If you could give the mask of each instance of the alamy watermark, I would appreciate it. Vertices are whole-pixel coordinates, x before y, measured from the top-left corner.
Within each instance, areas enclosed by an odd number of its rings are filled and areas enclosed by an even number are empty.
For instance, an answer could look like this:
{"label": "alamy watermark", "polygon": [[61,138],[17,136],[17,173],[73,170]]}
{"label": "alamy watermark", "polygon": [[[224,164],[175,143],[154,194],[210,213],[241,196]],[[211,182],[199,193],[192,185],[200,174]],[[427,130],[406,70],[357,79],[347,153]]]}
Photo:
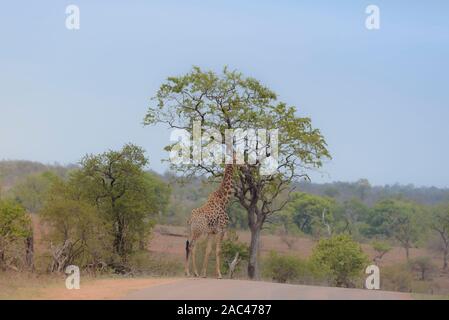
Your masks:
{"label": "alamy watermark", "polygon": [[65,25],[68,30],[79,30],[80,28],[80,10],[78,6],[76,5],[71,4],[66,7],[65,12],[66,14]]}
{"label": "alamy watermark", "polygon": [[369,30],[379,30],[380,28],[380,10],[378,6],[376,5],[370,5],[366,7],[365,12],[368,16],[365,21],[365,27]]}
{"label": "alamy watermark", "polygon": [[379,290],[380,288],[380,270],[378,266],[376,265],[371,265],[366,268],[365,273],[369,275],[366,279],[365,282],[365,288],[371,290]]}
{"label": "alamy watermark", "polygon": [[72,265],[66,266],[65,273],[69,275],[68,276],[65,282],[66,288],[70,290],[75,289],[80,289],[80,270],[78,266]]}
{"label": "alamy watermark", "polygon": [[233,163],[234,159],[236,164],[250,164],[248,165],[260,164],[260,174],[265,175],[270,175],[275,173],[278,169],[278,129],[269,130],[263,129],[225,129],[224,140],[220,131],[214,127],[203,131],[199,121],[194,121],[192,128],[192,133],[184,129],[175,129],[171,132],[170,141],[174,143],[171,148],[169,158],[172,164],[198,165],[201,164],[205,165],[220,164],[224,163],[229,164]]}

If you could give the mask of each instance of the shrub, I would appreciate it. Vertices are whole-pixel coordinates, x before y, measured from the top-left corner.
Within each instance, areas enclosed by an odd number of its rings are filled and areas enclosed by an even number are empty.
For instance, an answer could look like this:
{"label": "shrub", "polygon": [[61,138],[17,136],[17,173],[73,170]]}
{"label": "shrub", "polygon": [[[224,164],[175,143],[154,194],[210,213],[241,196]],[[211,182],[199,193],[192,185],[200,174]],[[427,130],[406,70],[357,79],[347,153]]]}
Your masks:
{"label": "shrub", "polygon": [[398,291],[405,292],[409,292],[412,290],[413,280],[413,275],[408,266],[400,264],[402,265],[395,265],[382,268],[380,276],[381,283],[381,287],[383,290]]}
{"label": "shrub", "polygon": [[25,265],[26,246],[25,243],[26,239],[32,234],[31,223],[31,219],[23,207],[11,201],[0,201],[0,269],[11,268],[9,269],[17,270]]}
{"label": "shrub", "polygon": [[105,223],[101,218],[97,209],[84,201],[80,200],[74,200],[63,197],[56,197],[55,195],[51,201],[47,201],[40,213],[43,222],[49,226],[50,231],[46,237],[50,245],[50,251],[52,258],[48,269],[52,272],[62,272],[68,265],[73,264],[80,266],[82,268],[101,269],[115,259],[112,258],[111,238],[109,234],[110,226]]}
{"label": "shrub", "polygon": [[[225,273],[229,273],[230,278],[232,278],[232,275],[240,270],[242,260],[243,261],[247,261],[249,256],[249,249],[246,243],[239,241],[238,236],[236,232],[232,230],[233,231],[228,231],[228,236],[222,243],[222,251],[221,249],[222,257],[222,269]],[[236,257],[236,254],[238,254],[238,260],[237,260],[233,270],[230,270],[232,263]]]}
{"label": "shrub", "polygon": [[430,277],[432,273],[436,271],[436,267],[432,261],[430,257],[418,257],[411,260],[410,260],[409,264],[410,266],[413,271],[419,272],[420,278],[421,281],[428,280]]}
{"label": "shrub", "polygon": [[363,273],[364,269],[368,262],[368,258],[357,242],[353,241],[349,235],[338,235],[331,238],[320,240],[316,247],[314,249],[311,258],[311,263],[324,272],[332,283],[337,286],[352,287],[355,279],[359,277]]}
{"label": "shrub", "polygon": [[439,283],[431,281],[424,281],[418,280],[420,281],[413,281],[411,291],[415,293],[428,294],[437,294],[441,293],[443,294],[446,292],[441,292],[441,288],[439,284]]}
{"label": "shrub", "polygon": [[277,282],[283,283],[287,282],[291,282],[305,277],[309,273],[307,263],[303,260],[294,256],[284,255],[280,255],[272,250],[269,255],[264,261],[263,275]]}

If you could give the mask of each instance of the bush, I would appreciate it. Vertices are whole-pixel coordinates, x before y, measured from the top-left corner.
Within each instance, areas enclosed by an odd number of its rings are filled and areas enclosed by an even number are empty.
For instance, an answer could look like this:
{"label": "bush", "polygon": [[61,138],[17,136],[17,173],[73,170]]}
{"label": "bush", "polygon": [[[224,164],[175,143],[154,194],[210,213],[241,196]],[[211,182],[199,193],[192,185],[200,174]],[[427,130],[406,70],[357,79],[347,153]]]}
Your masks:
{"label": "bush", "polygon": [[294,256],[280,255],[272,250],[269,255],[264,261],[263,266],[263,276],[269,278],[277,282],[283,283],[297,281],[305,278],[309,273],[307,262],[301,259]]}
{"label": "bush", "polygon": [[52,272],[62,272],[69,265],[73,264],[77,265],[81,268],[99,269],[103,269],[105,265],[110,264],[113,260],[110,231],[112,227],[105,222],[101,217],[97,208],[82,200],[75,200],[71,199],[67,196],[68,190],[67,184],[61,181],[55,184],[52,188],[51,198],[47,200],[40,214],[42,220],[49,228],[49,232],[46,238],[50,245],[50,252],[52,256],[52,260],[48,268]]}
{"label": "bush", "polygon": [[0,270],[8,268],[9,269],[17,270],[26,265],[26,247],[25,243],[26,239],[32,235],[31,220],[23,207],[11,201],[0,201]]}
{"label": "bush", "polygon": [[382,290],[420,293],[427,294],[434,294],[440,291],[440,287],[438,283],[428,280],[415,280],[414,274],[415,268],[418,266],[428,266],[428,259],[424,257],[413,259],[413,260],[407,264],[400,264],[382,268],[381,273],[381,286]]}
{"label": "bush", "polygon": [[328,277],[332,284],[337,286],[352,287],[354,286],[354,280],[362,275],[363,271],[369,260],[367,256],[362,250],[359,244],[353,240],[349,235],[338,235],[328,239],[322,239],[314,249],[311,258],[311,263],[316,266],[316,268],[323,271]]}
{"label": "bush", "polygon": [[415,281],[413,282],[411,291],[415,293],[428,294],[440,294],[440,293],[444,294],[446,292],[441,292],[441,288],[439,284],[439,283],[431,281],[426,281],[418,280],[420,281]]}
{"label": "bush", "polygon": [[407,292],[411,292],[413,284],[413,275],[408,266],[406,265],[395,265],[391,266],[382,268],[380,276],[381,284],[381,288],[384,290],[396,291]]}
{"label": "bush", "polygon": [[249,249],[246,243],[239,241],[237,233],[234,231],[228,231],[228,236],[222,243],[222,251],[221,249],[222,257],[222,269],[225,273],[229,273],[231,265],[235,258],[238,252],[238,259],[234,269],[230,274],[230,278],[232,278],[232,274],[239,271],[241,267],[241,261],[247,261],[249,257]]}
{"label": "bush", "polygon": [[428,280],[431,276],[436,270],[437,269],[430,257],[418,257],[413,259],[409,261],[410,268],[414,271],[419,272],[420,278],[419,278],[421,281]]}

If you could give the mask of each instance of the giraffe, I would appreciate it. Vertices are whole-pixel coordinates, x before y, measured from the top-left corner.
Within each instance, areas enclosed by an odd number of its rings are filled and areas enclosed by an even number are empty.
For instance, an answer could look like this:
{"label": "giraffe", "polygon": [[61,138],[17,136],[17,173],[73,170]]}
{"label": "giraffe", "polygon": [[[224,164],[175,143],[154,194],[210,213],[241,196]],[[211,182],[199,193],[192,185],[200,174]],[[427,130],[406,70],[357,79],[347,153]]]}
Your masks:
{"label": "giraffe", "polygon": [[216,270],[217,276],[220,280],[222,277],[220,269],[220,257],[221,245],[227,226],[229,219],[225,210],[232,194],[232,182],[235,164],[226,164],[222,181],[218,189],[209,195],[208,199],[204,205],[198,208],[192,210],[192,214],[188,222],[188,227],[190,234],[186,244],[186,249],[185,272],[186,276],[190,276],[190,259],[193,259],[193,267],[194,275],[198,278],[198,272],[196,262],[196,241],[203,235],[207,235],[207,244],[203,262],[202,277],[206,277],[207,268],[212,242],[212,237],[215,236],[216,244],[215,255],[216,253]]}

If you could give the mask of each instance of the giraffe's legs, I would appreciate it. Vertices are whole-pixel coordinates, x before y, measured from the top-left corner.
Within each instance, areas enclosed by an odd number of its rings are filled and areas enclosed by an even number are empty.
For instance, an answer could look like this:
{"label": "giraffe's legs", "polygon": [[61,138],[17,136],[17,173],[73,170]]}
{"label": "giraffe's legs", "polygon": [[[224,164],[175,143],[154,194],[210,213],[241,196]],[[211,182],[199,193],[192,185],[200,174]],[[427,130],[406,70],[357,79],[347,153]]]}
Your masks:
{"label": "giraffe's legs", "polygon": [[221,232],[216,235],[216,268],[217,278],[219,279],[223,278],[222,277],[220,269],[220,263],[221,245],[223,239],[224,233],[225,232]]}
{"label": "giraffe's legs", "polygon": [[197,277],[199,276],[196,261],[196,251],[197,245],[196,247],[195,241],[193,241],[192,248],[192,256],[193,268],[194,276]]}
{"label": "giraffe's legs", "polygon": [[207,237],[206,242],[207,240],[207,244],[205,252],[203,264],[202,277],[205,278],[206,278],[208,262],[210,253],[211,252],[212,242],[212,238],[210,234],[208,234]]}

